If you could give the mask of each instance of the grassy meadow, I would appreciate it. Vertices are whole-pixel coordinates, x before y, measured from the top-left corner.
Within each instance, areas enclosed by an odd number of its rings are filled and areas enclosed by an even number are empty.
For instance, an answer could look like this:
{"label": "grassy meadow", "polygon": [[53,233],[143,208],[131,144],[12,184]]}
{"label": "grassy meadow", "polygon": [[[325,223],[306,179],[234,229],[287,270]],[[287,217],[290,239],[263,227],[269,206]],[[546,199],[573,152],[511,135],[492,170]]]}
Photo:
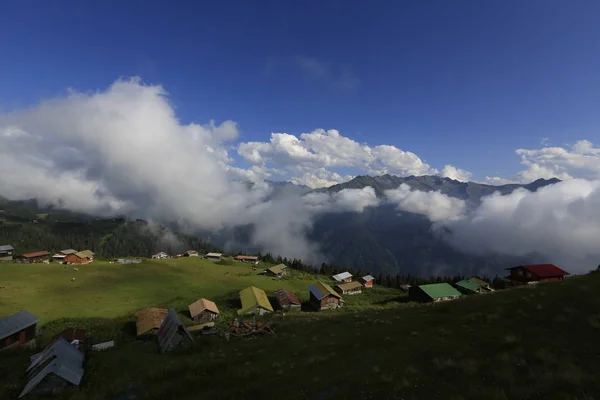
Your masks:
{"label": "grassy meadow", "polygon": [[[76,272],[59,265],[0,265],[0,316],[26,308],[42,318],[43,340],[71,323],[89,328],[93,341],[116,339],[118,347],[104,352],[87,354],[81,389],[70,389],[55,397],[61,399],[249,399],[285,397],[295,399],[599,399],[600,347],[597,340],[600,330],[600,274],[483,295],[467,296],[453,302],[425,305],[407,303],[401,293],[392,289],[377,288],[355,296],[345,296],[348,307],[337,311],[288,313],[268,316],[275,323],[276,335],[243,339],[196,335],[194,348],[160,355],[156,343],[136,341],[133,311],[151,305],[173,307],[185,317],[186,305],[200,296],[214,299],[222,310],[221,326],[229,320],[237,307],[236,296],[238,290],[253,283],[269,292],[282,286],[296,291],[303,301],[309,296],[306,287],[316,277],[294,271],[291,278],[279,280],[259,275],[248,265],[219,265],[208,261],[191,259],[153,261],[124,266],[99,262],[80,267]],[[25,383],[24,371],[31,351],[0,352],[0,399],[15,399]]]}

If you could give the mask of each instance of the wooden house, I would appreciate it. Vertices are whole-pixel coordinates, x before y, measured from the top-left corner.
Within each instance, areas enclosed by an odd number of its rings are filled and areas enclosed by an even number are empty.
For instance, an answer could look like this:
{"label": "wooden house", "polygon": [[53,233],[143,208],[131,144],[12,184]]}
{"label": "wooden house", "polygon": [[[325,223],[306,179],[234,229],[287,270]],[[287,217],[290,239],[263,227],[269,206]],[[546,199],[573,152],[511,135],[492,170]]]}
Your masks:
{"label": "wooden house", "polygon": [[360,282],[351,282],[339,284],[340,285],[335,286],[335,290],[339,293],[345,295],[349,295],[358,294],[362,293],[362,286]]}
{"label": "wooden house", "polygon": [[476,277],[472,277],[474,278],[470,278],[468,281],[477,285],[484,289],[486,291],[493,292],[494,290],[489,283]]}
{"label": "wooden house", "polygon": [[189,305],[188,309],[189,309],[191,319],[197,322],[208,322],[216,320],[219,314],[218,306],[212,301],[202,298]]}
{"label": "wooden house", "polygon": [[310,299],[310,303],[313,307],[319,311],[326,309],[333,309],[337,308],[342,307],[344,303],[342,297],[337,293],[328,285],[324,283],[320,282],[316,282],[315,284],[309,285]]}
{"label": "wooden house", "polygon": [[361,284],[366,288],[372,288],[374,284],[374,277],[370,275],[366,275],[368,276],[361,277],[360,280]]}
{"label": "wooden house", "polygon": [[55,261],[59,263],[63,263],[65,262],[65,258],[69,255],[77,253],[77,250],[71,249],[65,249],[67,250],[62,250],[53,255],[52,257]]}
{"label": "wooden house", "polygon": [[342,273],[335,275],[332,277],[335,281],[340,282],[351,282],[353,276],[348,272],[342,272]]}
{"label": "wooden house", "polygon": [[34,346],[37,333],[36,326],[40,319],[28,311],[20,311],[0,320],[0,350],[9,348]]}
{"label": "wooden house", "polygon": [[198,257],[199,255],[197,251],[193,250],[189,250],[185,252],[184,256],[189,257]]}
{"label": "wooden house", "polygon": [[151,307],[140,310],[137,314],[136,317],[136,322],[137,336],[143,336],[152,335],[156,333],[160,327],[163,321],[167,316],[168,310],[164,308],[154,307]]}
{"label": "wooden house", "polygon": [[242,307],[238,311],[238,315],[247,315],[252,314],[259,315],[263,315],[274,311],[266,294],[263,290],[253,286],[251,286],[239,292]]}
{"label": "wooden house", "polygon": [[211,260],[215,261],[219,261],[222,259],[223,255],[222,253],[209,253],[207,254],[206,254],[205,258]]}
{"label": "wooden house", "polygon": [[257,256],[239,255],[235,257],[236,262],[237,261],[250,263],[257,264],[258,264],[258,258]]}
{"label": "wooden house", "polygon": [[283,288],[277,290],[274,292],[279,309],[284,310],[292,310],[296,309],[297,310],[301,309],[301,303],[298,299],[295,293],[294,293],[289,290]]}
{"label": "wooden house", "polygon": [[12,261],[13,259],[13,255],[14,249],[12,245],[0,245],[0,261]]}
{"label": "wooden house", "polygon": [[79,386],[84,372],[83,368],[84,354],[78,350],[64,339],[60,337],[57,341],[53,342],[40,353],[32,358],[31,363],[27,369],[28,382],[18,398],[24,397],[29,394],[33,394],[38,396],[43,395],[54,394],[61,389],[69,385]]}
{"label": "wooden house", "polygon": [[63,260],[63,263],[72,264],[86,264],[92,262],[94,258],[94,253],[89,250],[82,251],[66,255]]}
{"label": "wooden house", "polygon": [[33,263],[38,262],[42,262],[48,260],[49,258],[50,253],[47,251],[36,251],[38,252],[27,253],[22,255],[23,259],[28,262]]}
{"label": "wooden house", "polygon": [[416,286],[409,288],[409,297],[411,301],[424,302],[436,302],[452,300],[461,296],[461,293],[449,284],[447,283],[437,283],[435,284],[429,284]]}
{"label": "wooden house", "polygon": [[288,267],[284,264],[279,264],[277,265],[267,269],[267,275],[279,277],[282,277],[287,275],[287,271]]}
{"label": "wooden house", "polygon": [[457,282],[456,281],[455,285],[460,292],[464,294],[479,294],[481,293],[485,290],[478,285],[469,281],[470,280],[462,280]]}
{"label": "wooden house", "polygon": [[167,316],[161,325],[157,333],[157,338],[160,349],[162,353],[172,350],[175,348],[188,346],[192,344],[194,340],[189,332],[179,319],[174,309],[170,308]]}
{"label": "wooden house", "polygon": [[165,259],[169,258],[169,256],[166,252],[162,252],[162,251],[153,255],[152,256],[153,259]]}
{"label": "wooden house", "polygon": [[529,265],[513,267],[507,269],[510,271],[510,275],[505,278],[515,283],[544,282],[558,281],[563,280],[566,275],[569,275],[569,273],[552,264],[541,264],[537,265]]}

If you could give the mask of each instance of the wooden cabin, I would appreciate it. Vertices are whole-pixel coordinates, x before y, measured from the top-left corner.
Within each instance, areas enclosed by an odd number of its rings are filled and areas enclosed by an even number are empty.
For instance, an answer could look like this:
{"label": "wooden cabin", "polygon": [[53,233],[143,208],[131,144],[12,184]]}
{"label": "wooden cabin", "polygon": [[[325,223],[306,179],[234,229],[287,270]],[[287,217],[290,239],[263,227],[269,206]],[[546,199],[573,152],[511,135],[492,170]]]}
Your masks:
{"label": "wooden cabin", "polygon": [[238,315],[247,315],[251,314],[258,315],[262,315],[274,312],[273,308],[266,294],[263,290],[253,286],[251,286],[239,292],[241,304],[241,308],[238,312]]}
{"label": "wooden cabin", "polygon": [[335,285],[335,290],[339,293],[345,295],[349,295],[358,294],[362,293],[362,286],[360,282],[351,282],[340,284],[336,286]]}
{"label": "wooden cabin", "polygon": [[219,314],[218,306],[212,301],[202,298],[189,305],[188,309],[189,309],[191,319],[197,322],[208,322],[216,320]]}
{"label": "wooden cabin", "polygon": [[267,269],[267,275],[271,276],[282,277],[287,275],[287,271],[288,267],[284,264],[279,264],[275,266]]}
{"label": "wooden cabin", "polygon": [[360,280],[361,284],[366,288],[372,288],[374,284],[374,277],[370,275],[366,275],[368,276],[361,277]]}
{"label": "wooden cabin", "polygon": [[191,335],[184,325],[181,322],[174,309],[170,308],[167,315],[156,334],[161,353],[163,353],[174,349],[178,347],[185,347],[191,345],[194,341]]}
{"label": "wooden cabin", "polygon": [[22,255],[22,258],[26,261],[31,263],[42,262],[48,260],[49,258],[50,253],[47,251],[36,251],[38,252],[27,253]]}
{"label": "wooden cabin", "polygon": [[466,294],[479,294],[481,293],[485,290],[478,285],[469,281],[470,280],[462,280],[460,281],[459,281],[454,284],[461,293]]}
{"label": "wooden cabin", "polygon": [[552,264],[539,264],[537,265],[529,265],[513,267],[506,269],[510,271],[510,275],[505,278],[515,283],[543,282],[562,281],[566,275],[569,275],[569,273]]}
{"label": "wooden cabin", "polygon": [[461,296],[461,293],[449,284],[447,283],[437,283],[435,284],[430,284],[414,286],[409,289],[409,297],[411,301],[424,302],[437,302],[453,300]]}
{"label": "wooden cabin", "polygon": [[37,333],[37,323],[39,323],[39,318],[28,311],[20,311],[0,320],[0,350],[19,347],[27,347],[34,346]]}
{"label": "wooden cabin", "polygon": [[239,255],[235,257],[236,262],[237,261],[250,263],[257,264],[258,264],[258,257],[256,256]]}
{"label": "wooden cabin", "polygon": [[335,281],[340,282],[346,282],[344,283],[350,282],[352,281],[352,277],[354,277],[348,272],[342,272],[342,273],[335,275],[332,277]]}
{"label": "wooden cabin", "polygon": [[474,278],[470,278],[468,281],[477,285],[484,289],[486,291],[493,292],[494,290],[489,283],[483,280],[476,277],[472,277]]}
{"label": "wooden cabin", "polygon": [[12,261],[13,259],[13,255],[14,249],[12,245],[0,245],[0,261]]}
{"label": "wooden cabin", "polygon": [[197,251],[193,250],[189,250],[185,252],[184,256],[189,257],[198,257],[199,255]]}
{"label": "wooden cabin", "polygon": [[82,251],[66,255],[63,260],[63,263],[74,264],[86,264],[92,262],[94,258],[95,253],[94,253],[89,250]]}
{"label": "wooden cabin", "polygon": [[301,303],[298,299],[296,294],[286,289],[282,288],[277,290],[274,292],[279,309],[284,310],[297,310],[301,309]]}
{"label": "wooden cabin", "polygon": [[223,255],[222,253],[209,253],[205,255],[205,257],[206,259],[215,261],[219,261],[222,259]]}
{"label": "wooden cabin", "polygon": [[333,309],[338,308],[343,306],[344,302],[341,296],[337,293],[328,285],[324,283],[320,282],[316,282],[315,284],[309,285],[310,299],[310,303],[316,310],[320,311],[326,309]]}

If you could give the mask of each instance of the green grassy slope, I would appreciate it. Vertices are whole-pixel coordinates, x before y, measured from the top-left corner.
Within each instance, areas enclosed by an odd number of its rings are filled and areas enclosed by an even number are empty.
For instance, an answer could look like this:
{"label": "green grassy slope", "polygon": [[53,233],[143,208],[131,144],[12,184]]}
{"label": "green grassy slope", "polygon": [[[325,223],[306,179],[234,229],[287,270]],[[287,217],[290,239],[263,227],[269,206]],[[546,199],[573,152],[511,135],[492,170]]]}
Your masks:
{"label": "green grassy slope", "polygon": [[[66,316],[79,316],[77,322],[89,328],[95,340],[117,339],[118,348],[88,355],[82,388],[65,391],[58,399],[117,399],[135,392],[139,398],[162,399],[248,399],[284,397],[290,399],[591,399],[600,396],[600,382],[596,378],[600,365],[600,347],[595,343],[600,330],[600,274],[570,279],[566,281],[464,298],[450,303],[427,305],[406,304],[395,290],[378,288],[364,295],[346,296],[349,306],[344,310],[318,313],[310,312],[271,316],[278,335],[251,339],[198,337],[194,349],[160,355],[155,342],[135,342],[132,312],[146,305],[171,306],[182,312],[189,302],[200,296],[215,299],[224,311],[222,325],[235,307],[234,293],[248,284],[254,284],[269,291],[278,287],[291,288],[306,300],[306,284],[315,278],[303,274],[284,281],[252,274],[249,265],[221,266],[193,259],[160,261],[134,266],[93,264],[81,267],[79,272],[64,272],[62,266],[48,265],[0,266],[0,277],[0,315],[25,307],[42,317],[47,331],[44,339],[68,323],[54,319]],[[0,352],[0,398],[13,398],[24,385],[23,372],[30,352]]]}

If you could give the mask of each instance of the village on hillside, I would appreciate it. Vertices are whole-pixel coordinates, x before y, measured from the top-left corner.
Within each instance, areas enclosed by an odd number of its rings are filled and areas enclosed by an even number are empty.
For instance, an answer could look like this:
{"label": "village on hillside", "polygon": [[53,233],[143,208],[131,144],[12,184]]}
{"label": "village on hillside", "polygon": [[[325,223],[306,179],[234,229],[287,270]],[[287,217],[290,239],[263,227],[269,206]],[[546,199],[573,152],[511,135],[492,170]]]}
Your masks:
{"label": "village on hillside", "polygon": [[[194,324],[185,326],[175,309],[150,306],[136,312],[136,334],[139,339],[156,341],[158,351],[162,353],[191,345],[195,341],[194,334],[207,335],[219,335],[225,338],[275,334],[275,328],[272,323],[259,317],[272,313],[285,312],[324,311],[345,307],[345,296],[358,296],[376,287],[375,277],[368,275],[356,277],[346,271],[331,276],[327,279],[317,279],[306,288],[309,301],[302,303],[297,293],[282,287],[270,293],[254,285],[238,289],[239,309],[226,330],[217,329],[216,324],[220,317],[219,305],[211,299],[200,296],[188,306],[188,317]],[[72,326],[55,335],[47,346],[31,357],[30,363],[25,372],[28,382],[18,398],[33,394],[50,394],[68,386],[80,386],[85,368],[85,358],[93,356],[93,352],[105,350],[116,346],[115,341],[89,343],[85,328]],[[408,301],[420,303],[434,303],[450,301],[463,296],[491,294],[503,290],[477,277],[473,277],[452,283],[445,282],[401,287],[407,294]],[[0,351],[21,348],[37,348],[36,338],[40,335],[37,328],[40,319],[35,314],[35,310],[22,310],[0,319]],[[80,266],[94,262],[94,252],[86,250],[64,249],[52,255],[47,251],[39,251],[15,256],[15,248],[10,245],[1,245],[0,250],[0,262],[35,263],[53,263]],[[508,269],[509,273],[504,279],[509,286],[529,285],[563,280],[569,273],[551,264],[516,266]],[[291,268],[282,263],[260,269],[261,259],[256,255],[237,255],[232,258],[236,261],[249,264],[263,276],[278,279],[289,278]],[[150,257],[157,260],[184,257],[197,257],[218,263],[227,257],[222,253],[208,253],[202,255],[192,249],[172,257],[164,251],[154,254]],[[120,264],[142,263],[141,259],[122,258],[115,261]]]}

